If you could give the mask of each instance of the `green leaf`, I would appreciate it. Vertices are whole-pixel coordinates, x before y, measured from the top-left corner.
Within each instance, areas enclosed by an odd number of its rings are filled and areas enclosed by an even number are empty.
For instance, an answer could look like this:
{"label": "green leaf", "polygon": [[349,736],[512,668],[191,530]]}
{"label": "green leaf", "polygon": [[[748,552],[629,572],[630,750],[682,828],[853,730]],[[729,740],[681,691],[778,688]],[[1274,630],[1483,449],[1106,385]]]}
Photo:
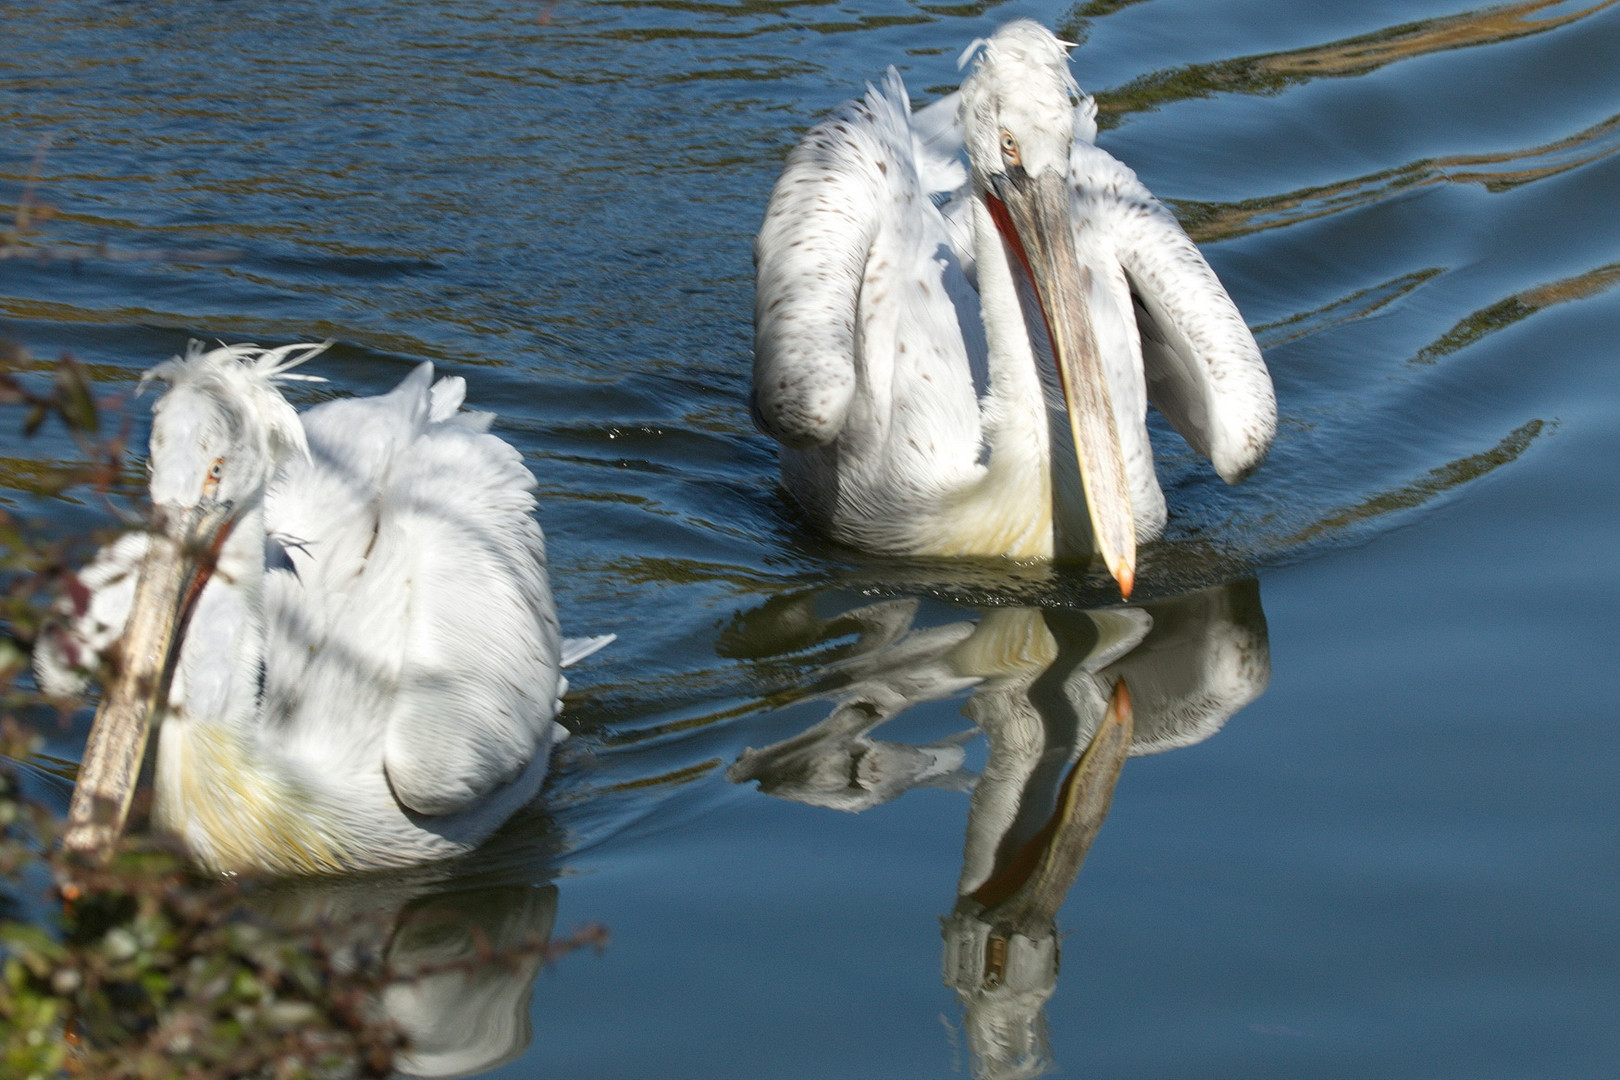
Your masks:
{"label": "green leaf", "polygon": [[98,413],[83,366],[69,357],[63,357],[56,366],[57,409],[71,431],[94,434],[99,431]]}

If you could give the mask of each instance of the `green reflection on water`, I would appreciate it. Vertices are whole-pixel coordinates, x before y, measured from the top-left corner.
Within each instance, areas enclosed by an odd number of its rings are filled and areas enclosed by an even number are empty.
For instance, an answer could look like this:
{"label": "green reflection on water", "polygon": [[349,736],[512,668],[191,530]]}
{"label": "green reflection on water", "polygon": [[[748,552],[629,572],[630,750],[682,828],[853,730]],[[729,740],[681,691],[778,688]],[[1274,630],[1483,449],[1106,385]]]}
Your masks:
{"label": "green reflection on water", "polygon": [[1230,93],[1270,95],[1316,78],[1362,75],[1395,62],[1442,51],[1494,44],[1559,28],[1612,6],[1617,0],[1609,0],[1565,14],[1539,19],[1529,17],[1559,3],[1563,0],[1528,0],[1520,3],[1406,23],[1319,46],[1200,64],[1143,76],[1118,89],[1097,94],[1100,127],[1115,126],[1124,114],[1153,110],[1172,102]]}
{"label": "green reflection on water", "polygon": [[1479,183],[1491,192],[1501,192],[1563,173],[1613,154],[1620,146],[1620,114],[1572,135],[1521,151],[1424,159],[1364,176],[1276,195],[1230,203],[1173,202],[1176,215],[1196,242],[1207,243],[1300,223],[1383,201],[1404,190],[1443,183]]}
{"label": "green reflection on water", "polygon": [[1620,263],[1611,263],[1586,273],[1523,291],[1474,312],[1460,320],[1437,340],[1421,349],[1412,359],[1413,363],[1429,364],[1475,343],[1492,333],[1512,325],[1548,307],[1561,303],[1595,296],[1620,283]]}
{"label": "green reflection on water", "polygon": [[1516,460],[1548,426],[1542,419],[1532,419],[1516,429],[1489,450],[1456,460],[1431,470],[1422,478],[1402,487],[1378,493],[1352,506],[1328,515],[1285,540],[1288,545],[1302,544],[1342,530],[1356,523],[1395,511],[1416,508],[1448,490],[1477,479],[1497,468]]}
{"label": "green reflection on water", "polygon": [[1263,349],[1271,349],[1328,329],[1369,316],[1411,292],[1426,282],[1444,272],[1444,267],[1430,267],[1396,277],[1388,281],[1355,291],[1326,305],[1256,328],[1254,332]]}

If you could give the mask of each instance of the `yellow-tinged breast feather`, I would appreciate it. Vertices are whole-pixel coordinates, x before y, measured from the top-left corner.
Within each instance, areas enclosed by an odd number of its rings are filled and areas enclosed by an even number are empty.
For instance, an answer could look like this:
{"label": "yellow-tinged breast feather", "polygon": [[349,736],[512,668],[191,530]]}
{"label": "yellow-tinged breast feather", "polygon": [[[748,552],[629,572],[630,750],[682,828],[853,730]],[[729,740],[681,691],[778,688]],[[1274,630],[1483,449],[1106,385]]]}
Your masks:
{"label": "yellow-tinged breast feather", "polygon": [[338,872],[352,867],[340,824],[322,811],[320,802],[306,787],[284,773],[266,769],[236,731],[170,719],[161,729],[154,809],[154,823],[183,837],[199,861],[218,872],[261,871],[304,874]]}

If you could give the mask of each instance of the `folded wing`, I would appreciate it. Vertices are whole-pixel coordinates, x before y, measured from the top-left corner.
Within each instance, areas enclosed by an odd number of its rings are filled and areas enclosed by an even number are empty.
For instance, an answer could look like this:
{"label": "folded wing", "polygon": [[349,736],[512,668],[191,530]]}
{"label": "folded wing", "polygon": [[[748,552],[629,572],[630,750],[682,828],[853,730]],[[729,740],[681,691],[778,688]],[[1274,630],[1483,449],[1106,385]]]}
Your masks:
{"label": "folded wing", "polygon": [[[840,434],[857,393],[882,394],[903,317],[916,317],[911,300],[895,294],[931,280],[936,286],[926,305],[949,305],[935,260],[938,249],[950,246],[943,221],[929,194],[959,186],[966,179],[960,163],[953,160],[949,117],[935,109],[924,110],[933,118],[924,130],[914,130],[906,92],[898,74],[891,68],[882,85],[845,104],[811,130],[791,153],[774,190],[755,247],[757,270],[753,411],[759,427],[789,447],[801,449],[829,444]],[[954,323],[954,311],[944,306],[944,322]],[[868,361],[883,369],[873,373],[860,369]]]}
{"label": "folded wing", "polygon": [[1210,458],[1219,474],[1230,484],[1242,479],[1263,461],[1275,433],[1276,405],[1271,381],[1257,344],[1225,288],[1171,213],[1151,194],[1130,169],[1094,145],[1076,139],[1071,160],[1078,229],[1096,229],[1106,233],[1125,272],[1137,321],[1149,400],[1196,450]]}
{"label": "folded wing", "polygon": [[[388,785],[403,806],[429,816],[461,811],[515,778],[549,750],[558,696],[561,641],[547,579],[544,538],[533,517],[533,479],[515,448],[485,431],[487,416],[459,412],[461,380],[432,381],[431,365],[422,365],[390,395],[328,403],[304,415],[312,460],[285,473],[271,492],[268,515],[287,549],[291,569],[282,573],[266,680],[267,716],[288,716],[287,738],[297,741],[300,725],[322,725],[327,718],[300,710],[299,701],[347,701],[368,723],[352,724],[355,740],[381,741]],[[322,680],[340,683],[340,688],[307,689]],[[330,733],[317,744],[333,753]]]}

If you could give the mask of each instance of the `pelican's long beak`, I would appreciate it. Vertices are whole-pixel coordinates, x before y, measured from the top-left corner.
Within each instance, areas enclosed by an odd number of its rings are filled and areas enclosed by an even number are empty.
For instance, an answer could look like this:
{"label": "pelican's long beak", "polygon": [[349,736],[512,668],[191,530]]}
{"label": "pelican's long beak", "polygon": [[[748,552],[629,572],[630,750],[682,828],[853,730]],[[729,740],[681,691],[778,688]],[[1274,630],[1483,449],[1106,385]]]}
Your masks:
{"label": "pelican's long beak", "polygon": [[1133,589],[1136,553],[1134,516],[1122,445],[1117,430],[1109,385],[1094,331],[1087,296],[1089,281],[1082,278],[1074,245],[1069,186],[1064,177],[1048,170],[1033,178],[1020,168],[994,176],[986,202],[1000,234],[1019,262],[1039,302],[1065,400],[1097,551],[1127,599]]}
{"label": "pelican's long beak", "polygon": [[94,859],[105,858],[122,832],[153,724],[167,697],[173,664],[190,610],[212,572],[232,520],[230,503],[208,503],[182,511],[160,512],[140,573],[128,620],[113,659],[113,670],[89,734],[70,805],[63,845],[67,851]]}

